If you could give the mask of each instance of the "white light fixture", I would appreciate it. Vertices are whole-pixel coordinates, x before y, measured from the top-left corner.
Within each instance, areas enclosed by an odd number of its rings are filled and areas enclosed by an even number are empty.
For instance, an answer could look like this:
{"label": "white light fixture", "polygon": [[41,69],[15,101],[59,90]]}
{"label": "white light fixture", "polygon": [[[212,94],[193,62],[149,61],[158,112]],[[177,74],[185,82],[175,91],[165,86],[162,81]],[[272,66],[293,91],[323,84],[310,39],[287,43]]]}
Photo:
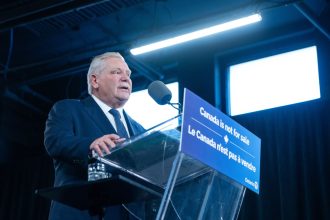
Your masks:
{"label": "white light fixture", "polygon": [[257,22],[261,21],[262,19],[261,15],[259,14],[253,14],[253,15],[245,17],[224,23],[206,28],[196,31],[164,40],[143,46],[131,49],[130,51],[132,55],[137,55],[145,53],[159,49],[171,46],[185,42],[200,38],[214,34],[222,32],[239,27]]}

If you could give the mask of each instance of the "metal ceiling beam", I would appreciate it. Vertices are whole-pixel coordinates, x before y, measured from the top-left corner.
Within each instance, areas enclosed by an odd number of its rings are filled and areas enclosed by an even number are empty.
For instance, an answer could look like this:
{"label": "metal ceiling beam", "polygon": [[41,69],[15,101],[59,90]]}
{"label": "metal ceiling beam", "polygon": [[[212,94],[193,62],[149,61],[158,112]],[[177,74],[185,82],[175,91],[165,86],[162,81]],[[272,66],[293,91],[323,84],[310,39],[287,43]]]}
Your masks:
{"label": "metal ceiling beam", "polygon": [[149,66],[133,58],[133,57],[129,55],[125,57],[126,62],[128,62],[129,66],[139,71],[139,73],[147,78],[151,81],[162,79],[164,78],[164,74]]}
{"label": "metal ceiling beam", "polygon": [[294,5],[297,10],[313,24],[316,28],[330,40],[330,34],[327,29],[324,28],[321,24],[317,17],[303,2],[299,3],[295,3]]}
{"label": "metal ceiling beam", "polygon": [[306,36],[313,33],[313,28],[305,29],[307,28],[296,27],[296,29],[284,30],[282,28],[282,30],[278,32],[274,32],[267,36],[263,39],[260,39],[256,40],[258,41],[245,43],[239,46],[232,48],[227,49],[217,53],[214,56],[218,58],[222,56],[227,56],[230,54],[240,53],[240,52],[249,50],[254,49],[258,47],[269,45],[286,40],[291,39],[291,41],[298,38],[300,39],[302,36]]}
{"label": "metal ceiling beam", "polygon": [[0,19],[0,31],[6,30],[10,28],[16,27],[30,23],[36,21],[45,19],[61,14],[66,13],[83,8],[102,3],[109,0],[96,1],[92,0],[76,1],[78,0],[65,0],[67,1],[59,0],[49,0],[47,1],[41,1],[33,2],[29,4],[25,4],[18,8],[12,10],[1,12]]}
{"label": "metal ceiling beam", "polygon": [[[71,67],[44,75],[20,82],[13,83],[12,82],[11,87],[19,87],[30,85],[34,85],[48,81],[77,74],[84,73],[85,73],[87,77],[87,71],[91,62],[87,62],[74,65]],[[149,80],[152,81],[162,79],[164,78],[164,75],[160,72],[151,67],[144,64],[136,60],[129,56],[124,55],[126,62],[129,64],[130,68],[136,71],[141,75],[145,77]]]}
{"label": "metal ceiling beam", "polygon": [[4,92],[3,96],[12,100],[32,110],[37,113],[42,114],[40,115],[45,115],[45,112],[41,110],[35,106],[21,98],[16,94],[8,89],[7,88]]}
{"label": "metal ceiling beam", "polygon": [[63,70],[62,70],[38,77],[37,77],[27,80],[21,82],[16,84],[17,85],[33,85],[59,78],[73,75],[78,74],[84,71],[87,74],[86,68],[87,70],[89,66],[89,64],[82,64],[70,68],[66,68]]}
{"label": "metal ceiling beam", "polygon": [[25,85],[20,88],[22,91],[31,95],[35,98],[37,98],[37,99],[42,101],[48,104],[52,104],[53,102],[52,100],[45,96],[35,91],[30,87],[26,85]]}

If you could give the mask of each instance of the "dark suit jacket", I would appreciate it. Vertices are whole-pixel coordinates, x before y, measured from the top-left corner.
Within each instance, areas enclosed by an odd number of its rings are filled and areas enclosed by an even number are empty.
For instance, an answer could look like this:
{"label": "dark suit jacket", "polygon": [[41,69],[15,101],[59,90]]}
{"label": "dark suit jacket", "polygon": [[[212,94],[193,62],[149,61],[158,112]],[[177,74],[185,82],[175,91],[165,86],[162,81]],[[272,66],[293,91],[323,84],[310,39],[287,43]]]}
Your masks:
{"label": "dark suit jacket", "polygon": [[[117,133],[101,109],[96,103],[91,96],[81,100],[63,100],[56,103],[50,111],[46,124],[44,144],[48,153],[53,159],[55,171],[55,175],[54,186],[60,186],[87,180],[87,171],[89,148],[90,144],[96,139],[106,134]],[[56,202],[52,202],[49,218],[53,220],[86,219],[92,219],[87,211],[81,211]],[[143,127],[131,118],[125,113],[124,113],[130,134],[132,136],[139,134],[145,131]],[[121,207],[113,207],[106,211],[105,219],[122,219],[126,214],[121,213],[123,208]]]}

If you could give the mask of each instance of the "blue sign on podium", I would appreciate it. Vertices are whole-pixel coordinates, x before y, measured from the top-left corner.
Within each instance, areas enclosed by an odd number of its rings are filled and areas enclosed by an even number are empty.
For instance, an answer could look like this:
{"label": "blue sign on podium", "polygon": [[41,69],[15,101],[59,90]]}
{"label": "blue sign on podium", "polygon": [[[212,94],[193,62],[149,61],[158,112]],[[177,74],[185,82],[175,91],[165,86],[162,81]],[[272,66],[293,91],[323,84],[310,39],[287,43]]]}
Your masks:
{"label": "blue sign on podium", "polygon": [[182,152],[195,158],[236,181],[259,194],[260,176],[260,160],[261,140],[252,133],[229,117],[187,89],[185,89],[184,94],[183,117],[181,137],[181,143],[180,147]]}

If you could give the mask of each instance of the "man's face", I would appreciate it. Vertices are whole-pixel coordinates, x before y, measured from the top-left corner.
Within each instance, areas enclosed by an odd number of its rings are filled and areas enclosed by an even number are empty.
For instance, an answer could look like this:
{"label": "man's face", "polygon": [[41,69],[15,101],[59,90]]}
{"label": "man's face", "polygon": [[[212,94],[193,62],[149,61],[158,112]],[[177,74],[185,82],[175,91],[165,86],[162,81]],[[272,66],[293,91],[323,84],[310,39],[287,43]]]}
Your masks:
{"label": "man's face", "polygon": [[110,57],[105,59],[105,61],[107,64],[102,73],[96,74],[92,74],[91,77],[92,77],[91,84],[93,88],[93,92],[92,93],[105,103],[113,108],[117,108],[122,107],[126,103],[130,96],[132,88],[132,82],[130,78],[131,72],[125,61],[119,58],[115,57]]}

